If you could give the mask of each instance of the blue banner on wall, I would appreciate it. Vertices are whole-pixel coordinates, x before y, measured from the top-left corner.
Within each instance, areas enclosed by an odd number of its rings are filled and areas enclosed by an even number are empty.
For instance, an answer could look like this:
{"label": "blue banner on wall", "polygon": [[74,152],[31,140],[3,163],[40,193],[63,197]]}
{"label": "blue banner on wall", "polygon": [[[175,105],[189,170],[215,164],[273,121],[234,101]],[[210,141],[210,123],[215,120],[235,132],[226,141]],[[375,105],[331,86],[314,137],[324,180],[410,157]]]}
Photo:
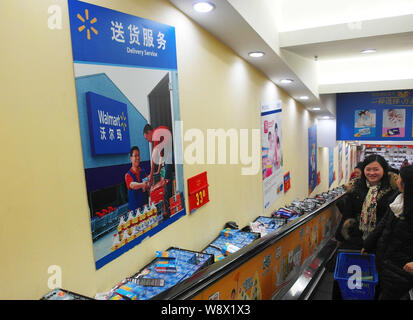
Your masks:
{"label": "blue banner on wall", "polygon": [[333,184],[334,180],[334,148],[329,147],[329,187]]}
{"label": "blue banner on wall", "polygon": [[413,90],[396,90],[392,91],[384,91],[337,94],[337,140],[394,140],[398,141],[408,140],[412,140],[413,136],[412,128],[413,94]]}
{"label": "blue banner on wall", "polygon": [[309,155],[309,195],[313,192],[317,185],[317,128],[318,127],[315,126],[308,128],[308,135]]}
{"label": "blue banner on wall", "polygon": [[81,63],[89,63],[87,62],[116,65],[148,67],[152,68],[177,70],[176,53],[175,28],[167,25],[94,5],[75,0],[69,0],[69,9],[73,54],[74,62]]}
{"label": "blue banner on wall", "polygon": [[115,154],[128,153],[130,150],[130,144],[127,108],[126,104],[120,102],[92,92],[86,92],[86,98],[88,109],[89,131],[91,142],[91,147],[93,155]]}

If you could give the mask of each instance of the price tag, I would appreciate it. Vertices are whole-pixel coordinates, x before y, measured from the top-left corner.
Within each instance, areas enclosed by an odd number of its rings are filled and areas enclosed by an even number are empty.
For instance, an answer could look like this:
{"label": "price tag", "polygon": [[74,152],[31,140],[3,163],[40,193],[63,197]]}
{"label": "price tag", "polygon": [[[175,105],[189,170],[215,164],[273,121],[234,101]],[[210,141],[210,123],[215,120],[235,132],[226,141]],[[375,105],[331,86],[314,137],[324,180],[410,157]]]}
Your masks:
{"label": "price tag", "polygon": [[189,179],[188,180],[189,207],[190,214],[192,213],[200,207],[204,205],[209,202],[209,197],[207,177],[207,171],[200,174]]}

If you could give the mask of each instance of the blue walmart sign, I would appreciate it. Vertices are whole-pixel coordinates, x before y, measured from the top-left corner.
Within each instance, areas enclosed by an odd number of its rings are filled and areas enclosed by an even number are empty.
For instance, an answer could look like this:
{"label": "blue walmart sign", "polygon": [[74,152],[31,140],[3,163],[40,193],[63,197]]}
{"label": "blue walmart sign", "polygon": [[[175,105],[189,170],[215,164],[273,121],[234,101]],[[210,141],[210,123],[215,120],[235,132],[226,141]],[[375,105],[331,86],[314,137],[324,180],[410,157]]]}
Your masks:
{"label": "blue walmart sign", "polygon": [[170,26],[98,6],[75,0],[68,0],[73,56],[74,63],[88,63],[143,67],[173,70],[177,70],[176,53],[175,28]]}
{"label": "blue walmart sign", "polygon": [[86,92],[86,98],[88,111],[89,129],[92,153],[94,156],[99,155],[128,153],[130,150],[130,142],[127,111],[127,105],[123,103],[103,96],[92,92]]}

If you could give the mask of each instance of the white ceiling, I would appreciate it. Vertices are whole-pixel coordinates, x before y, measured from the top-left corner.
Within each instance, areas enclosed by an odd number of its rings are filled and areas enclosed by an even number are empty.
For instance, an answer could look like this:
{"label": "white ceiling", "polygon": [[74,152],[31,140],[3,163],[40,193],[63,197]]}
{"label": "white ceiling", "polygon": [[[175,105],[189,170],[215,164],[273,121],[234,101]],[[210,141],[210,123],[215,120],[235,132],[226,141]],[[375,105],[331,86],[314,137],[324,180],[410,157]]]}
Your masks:
{"label": "white ceiling", "polygon": [[[288,50],[297,54],[311,59],[317,56],[319,61],[326,60],[348,58],[360,57],[360,52],[365,49],[372,48],[376,49],[378,55],[398,52],[409,51],[413,50],[413,32],[406,32],[404,33],[366,37],[354,38],[342,40],[333,40],[316,42],[293,45],[281,45],[281,48]],[[283,33],[282,36],[286,36]]]}
{"label": "white ceiling", "polygon": [[[207,14],[201,14],[194,11],[192,7],[194,0],[168,0],[176,7],[232,49],[240,56],[263,72],[278,86],[282,88],[307,108],[322,106],[317,115],[335,115],[335,107],[325,101],[331,101],[331,95],[340,92],[388,90],[413,88],[413,0],[259,0],[208,0],[216,5],[215,10]],[[257,50],[266,52],[265,58],[255,59],[248,57],[248,52]],[[279,82],[283,78],[294,79],[294,84],[284,85]],[[370,54],[361,54],[360,50],[374,48],[378,52]],[[301,102],[298,97],[306,94],[311,99]]]}

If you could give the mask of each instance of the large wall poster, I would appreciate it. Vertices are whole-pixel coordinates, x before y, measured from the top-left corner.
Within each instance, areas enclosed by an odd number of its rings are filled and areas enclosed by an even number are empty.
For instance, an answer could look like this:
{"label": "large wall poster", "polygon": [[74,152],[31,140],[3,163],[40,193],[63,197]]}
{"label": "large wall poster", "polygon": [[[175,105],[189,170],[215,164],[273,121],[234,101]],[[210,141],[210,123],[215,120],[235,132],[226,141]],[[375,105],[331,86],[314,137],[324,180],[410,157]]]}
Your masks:
{"label": "large wall poster", "polygon": [[309,155],[309,195],[313,192],[317,185],[317,126],[313,126],[309,128],[308,129],[308,135]]}
{"label": "large wall poster", "polygon": [[273,103],[261,103],[262,150],[262,173],[264,210],[268,208],[282,195],[283,187],[283,155],[282,148],[281,105],[281,100]]}
{"label": "large wall poster", "polygon": [[337,120],[336,141],[368,140],[381,141],[389,140],[410,141],[413,134],[413,115],[412,111],[413,101],[413,90],[394,90],[390,91],[361,92],[349,93],[337,93]]}
{"label": "large wall poster", "polygon": [[175,32],[173,27],[76,0],[68,0],[80,132],[94,252],[95,264],[98,269],[138,244],[147,237],[152,236],[181,217],[185,215],[184,198],[184,186],[182,164],[174,159],[182,159],[181,131],[174,127],[174,121],[180,121],[177,79]]}

